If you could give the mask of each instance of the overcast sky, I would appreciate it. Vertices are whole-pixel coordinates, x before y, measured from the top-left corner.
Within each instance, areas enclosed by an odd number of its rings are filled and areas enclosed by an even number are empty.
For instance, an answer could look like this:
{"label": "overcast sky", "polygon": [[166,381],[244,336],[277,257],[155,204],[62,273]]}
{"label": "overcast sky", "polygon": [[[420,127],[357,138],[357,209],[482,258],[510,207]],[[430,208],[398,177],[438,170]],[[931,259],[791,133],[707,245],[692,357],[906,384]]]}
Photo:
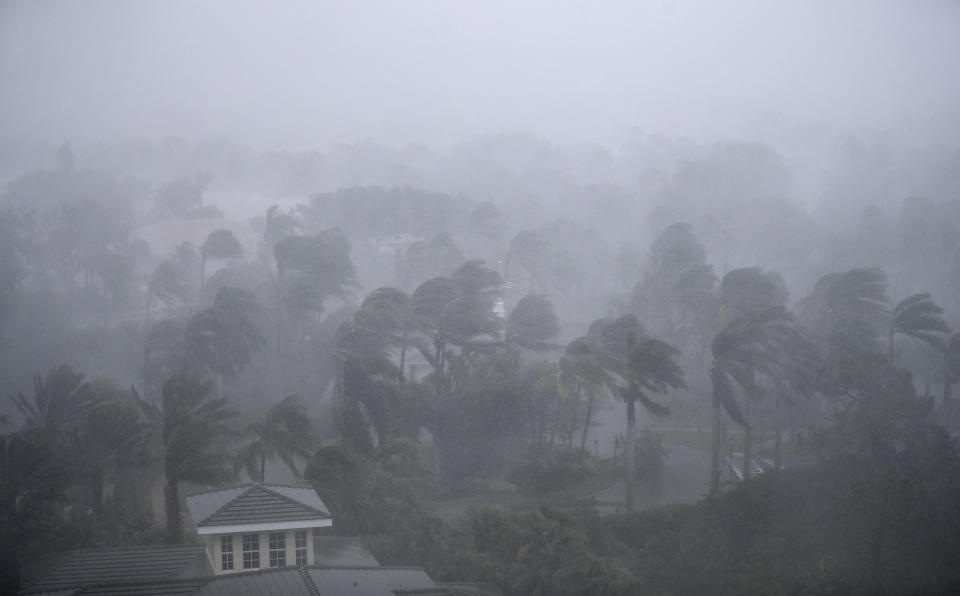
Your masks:
{"label": "overcast sky", "polygon": [[394,141],[451,139],[477,133],[524,129],[562,139],[609,139],[628,127],[698,136],[748,135],[755,128],[816,123],[842,127],[894,129],[924,139],[950,142],[960,130],[960,2],[955,0],[707,1],[672,0],[615,2],[427,1],[409,0],[325,2],[125,0],[21,1],[0,0],[0,134],[61,138],[175,134],[190,137],[219,135],[268,144],[351,141],[369,138]]}

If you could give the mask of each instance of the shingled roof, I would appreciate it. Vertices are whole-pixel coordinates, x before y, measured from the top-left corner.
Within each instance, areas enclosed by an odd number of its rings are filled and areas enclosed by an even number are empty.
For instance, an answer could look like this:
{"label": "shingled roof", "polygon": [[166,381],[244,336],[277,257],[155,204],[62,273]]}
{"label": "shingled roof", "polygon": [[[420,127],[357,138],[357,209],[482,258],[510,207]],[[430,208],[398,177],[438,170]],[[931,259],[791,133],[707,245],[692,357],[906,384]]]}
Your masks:
{"label": "shingled roof", "polygon": [[199,533],[207,533],[203,529],[252,525],[286,524],[292,527],[298,522],[330,521],[331,517],[326,507],[311,487],[259,484],[251,484],[194,494],[186,498],[188,508]]}
{"label": "shingled roof", "polygon": [[207,575],[207,559],[204,546],[199,544],[87,549],[77,550],[69,553],[56,565],[43,573],[26,587],[22,594],[62,591],[75,594],[79,588],[97,585],[167,580]]}

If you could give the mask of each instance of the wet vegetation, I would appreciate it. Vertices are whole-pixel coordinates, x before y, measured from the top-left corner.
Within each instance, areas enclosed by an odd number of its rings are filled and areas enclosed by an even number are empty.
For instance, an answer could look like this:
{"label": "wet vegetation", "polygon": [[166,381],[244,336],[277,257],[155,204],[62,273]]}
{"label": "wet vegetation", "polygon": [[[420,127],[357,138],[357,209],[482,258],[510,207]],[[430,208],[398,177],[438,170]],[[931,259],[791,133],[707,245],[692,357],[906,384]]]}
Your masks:
{"label": "wet vegetation", "polygon": [[[403,19],[390,4],[377,19],[326,19],[305,37],[264,18],[265,44],[223,44],[243,54],[213,61],[203,47],[164,42],[175,64],[121,70],[148,74],[118,78],[156,98],[137,103],[122,89],[93,106],[64,73],[26,77],[16,47],[37,47],[37,8],[0,7],[0,82],[22,94],[0,99],[0,114],[12,131],[0,136],[0,590],[12,593],[46,556],[72,548],[190,542],[183,497],[195,490],[246,482],[309,482],[332,511],[335,534],[362,536],[382,564],[423,566],[435,579],[490,583],[508,594],[928,594],[960,592],[960,397],[960,153],[955,112],[956,22],[928,7],[911,21],[890,6],[862,18],[791,15],[807,27],[763,27],[749,66],[722,59],[728,46],[699,30],[688,68],[679,68],[672,23],[728,18],[710,7],[671,3],[660,20],[630,14],[594,37],[567,34],[593,22],[561,7],[516,13],[545,28],[538,36],[492,35],[519,54],[495,57],[474,37],[490,23],[417,32],[424,47],[411,56]],[[789,86],[785,113],[719,109],[726,79],[754,81],[759,106]],[[790,66],[815,80],[779,72],[798,36],[846,44]],[[302,37],[338,48],[336,65],[273,55]],[[390,69],[392,51],[424,70],[403,84],[376,85],[367,78]],[[210,77],[235,84],[180,100],[177,81],[159,91],[146,81],[163,70],[191,91]],[[70,98],[89,122],[65,122],[56,108],[20,110],[40,96]],[[443,121],[486,121],[479,105],[446,106],[471,93],[495,125],[444,129]],[[342,99],[382,124],[339,134],[352,121]],[[766,48],[777,65],[776,93],[758,83]],[[688,97],[709,106],[705,115],[655,87],[678,89],[689,79]],[[628,123],[652,117],[646,128],[600,126],[593,115],[608,112]],[[407,105],[424,105],[431,127],[396,116]],[[205,27],[227,34],[238,15],[223,10]],[[166,113],[150,124],[134,114],[156,101]],[[617,31],[651,46],[612,50]],[[46,58],[89,47],[62,42],[44,48]],[[837,111],[822,117],[793,107],[825,103]],[[162,24],[178,10],[139,20]],[[544,49],[537,61],[519,60],[533,48]],[[241,110],[245,94],[262,102]],[[853,93],[854,79],[874,93]]]}

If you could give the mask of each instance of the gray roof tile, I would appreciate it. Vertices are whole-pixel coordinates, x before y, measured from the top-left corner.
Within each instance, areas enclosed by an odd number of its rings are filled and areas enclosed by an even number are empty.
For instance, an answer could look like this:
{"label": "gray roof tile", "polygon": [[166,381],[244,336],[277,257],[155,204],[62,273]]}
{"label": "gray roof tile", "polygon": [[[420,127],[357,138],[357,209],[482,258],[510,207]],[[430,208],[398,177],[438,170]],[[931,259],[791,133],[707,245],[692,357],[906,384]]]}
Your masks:
{"label": "gray roof tile", "polygon": [[24,589],[24,593],[46,592],[106,583],[123,583],[146,582],[174,579],[188,575],[203,575],[206,571],[206,556],[204,546],[199,544],[89,549],[84,549],[70,552],[59,564],[43,573]]}
{"label": "gray roof tile", "polygon": [[219,576],[207,584],[198,592],[196,596],[315,596],[315,594],[303,579],[298,568],[289,567],[277,569],[272,569]]}
{"label": "gray roof tile", "polygon": [[233,487],[188,496],[186,500],[191,516],[198,527],[295,521],[330,518],[328,510],[312,488],[277,485],[253,484],[240,487]]}

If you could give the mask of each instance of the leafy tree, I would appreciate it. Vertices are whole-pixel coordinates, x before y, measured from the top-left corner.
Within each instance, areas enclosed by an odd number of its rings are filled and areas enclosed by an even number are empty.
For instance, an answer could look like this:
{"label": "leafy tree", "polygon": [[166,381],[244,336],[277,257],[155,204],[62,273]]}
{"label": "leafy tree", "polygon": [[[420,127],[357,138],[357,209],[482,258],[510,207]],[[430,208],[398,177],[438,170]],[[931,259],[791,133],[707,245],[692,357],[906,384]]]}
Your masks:
{"label": "leafy tree", "polygon": [[228,421],[236,415],[225,398],[210,398],[215,384],[194,373],[173,375],[163,386],[160,407],[138,399],[142,409],[156,433],[163,464],[168,539],[175,544],[182,540],[182,521],[180,517],[180,483],[185,482],[208,484],[232,478],[229,466],[230,458],[218,445],[229,432]]}
{"label": "leafy tree", "polygon": [[222,229],[211,231],[200,248],[201,261],[200,266],[200,283],[201,289],[204,285],[205,279],[205,269],[207,260],[212,258],[223,259],[241,258],[243,255],[243,249],[239,242],[230,230]]}
{"label": "leafy tree", "polygon": [[237,453],[234,472],[245,471],[249,477],[264,483],[266,463],[268,459],[280,459],[297,478],[301,476],[296,464],[297,459],[307,460],[311,455],[315,440],[314,435],[306,409],[300,396],[295,394],[288,396],[267,410],[263,418],[249,424],[246,431],[252,439]]}

